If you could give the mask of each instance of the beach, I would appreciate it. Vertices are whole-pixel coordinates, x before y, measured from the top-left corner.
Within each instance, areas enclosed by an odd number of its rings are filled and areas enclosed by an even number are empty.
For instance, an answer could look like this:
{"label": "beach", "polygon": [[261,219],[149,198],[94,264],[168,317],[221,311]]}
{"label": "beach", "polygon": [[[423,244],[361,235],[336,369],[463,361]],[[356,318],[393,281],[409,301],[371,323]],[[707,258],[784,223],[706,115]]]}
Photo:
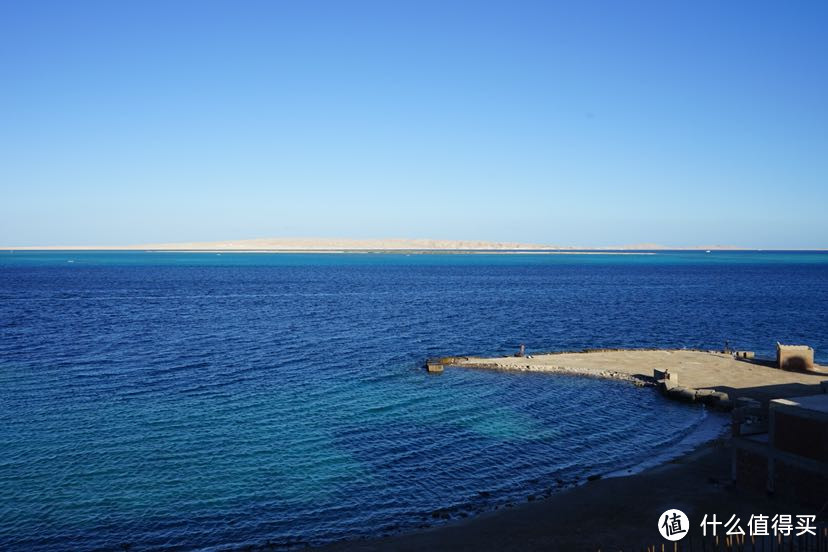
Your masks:
{"label": "beach", "polygon": [[[657,529],[658,517],[666,510],[676,508],[687,514],[691,522],[690,537],[700,549],[702,535],[699,523],[705,514],[727,520],[734,514],[745,523],[752,514],[807,513],[797,504],[736,487],[730,483],[730,449],[727,441],[719,439],[701,446],[692,452],[665,464],[631,476],[601,479],[557,493],[548,498],[524,503],[475,517],[412,533],[358,541],[339,542],[318,549],[330,552],[350,550],[365,552],[394,551],[504,551],[566,551],[581,552],[643,550],[647,547],[664,543]],[[817,519],[825,522],[826,518],[824,511]]]}

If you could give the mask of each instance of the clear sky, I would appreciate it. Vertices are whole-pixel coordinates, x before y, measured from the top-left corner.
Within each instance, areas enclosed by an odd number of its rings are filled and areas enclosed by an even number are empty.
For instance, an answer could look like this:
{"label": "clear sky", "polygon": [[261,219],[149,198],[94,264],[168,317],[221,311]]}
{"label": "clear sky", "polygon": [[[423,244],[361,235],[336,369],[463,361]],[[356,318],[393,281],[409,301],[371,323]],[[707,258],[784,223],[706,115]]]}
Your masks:
{"label": "clear sky", "polygon": [[728,244],[769,248],[828,247],[828,1],[689,1],[521,2],[383,1],[120,1],[84,2],[4,0],[0,6],[0,245],[115,244],[288,236],[389,237],[502,240],[592,246],[653,242],[671,245]]}

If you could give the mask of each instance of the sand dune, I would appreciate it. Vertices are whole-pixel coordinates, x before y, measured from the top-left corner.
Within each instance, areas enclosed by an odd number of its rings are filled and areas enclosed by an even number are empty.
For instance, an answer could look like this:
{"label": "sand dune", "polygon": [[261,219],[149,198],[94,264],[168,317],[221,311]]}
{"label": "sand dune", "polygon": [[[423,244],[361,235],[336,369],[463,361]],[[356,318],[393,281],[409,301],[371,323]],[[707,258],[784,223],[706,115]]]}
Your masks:
{"label": "sand dune", "polygon": [[499,242],[421,239],[341,239],[319,238],[264,238],[258,239],[213,242],[180,243],[172,244],[153,244],[135,247],[141,249],[168,249],[181,250],[206,249],[237,250],[401,250],[492,250],[555,249],[553,245],[529,244],[513,242]]}
{"label": "sand dune", "polygon": [[461,240],[405,239],[351,239],[329,238],[262,238],[255,239],[234,240],[207,242],[156,243],[121,246],[60,246],[38,247],[16,247],[12,249],[86,250],[149,250],[194,251],[200,250],[215,251],[335,251],[412,250],[518,250],[560,249],[549,245],[512,242],[496,242]]}
{"label": "sand dune", "polygon": [[[579,250],[591,250],[596,251],[621,250],[672,249],[665,246],[649,244],[602,247],[578,247],[531,243],[465,240],[409,239],[399,238],[377,239],[317,238],[261,238],[205,242],[154,243],[114,246],[40,246],[2,247],[2,249],[27,250],[144,250],[167,251],[398,251],[402,250],[431,251],[471,250],[482,251],[511,251],[546,250],[568,251]],[[715,246],[713,247],[692,247],[679,249],[737,249],[729,246]]]}

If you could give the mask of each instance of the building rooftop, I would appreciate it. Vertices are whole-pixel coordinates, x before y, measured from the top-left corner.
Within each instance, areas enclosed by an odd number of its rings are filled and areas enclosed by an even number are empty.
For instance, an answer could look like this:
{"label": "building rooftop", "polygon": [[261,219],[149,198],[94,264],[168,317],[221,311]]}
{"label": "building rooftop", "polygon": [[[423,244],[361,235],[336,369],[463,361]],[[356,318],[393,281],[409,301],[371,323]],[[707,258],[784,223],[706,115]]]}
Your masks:
{"label": "building rooftop", "polygon": [[785,344],[777,343],[777,348],[781,349],[798,350],[811,350],[811,347],[806,345],[789,345]]}
{"label": "building rooftop", "polygon": [[814,395],[784,399],[776,399],[770,402],[774,404],[796,407],[807,410],[828,414],[828,394],[819,394]]}

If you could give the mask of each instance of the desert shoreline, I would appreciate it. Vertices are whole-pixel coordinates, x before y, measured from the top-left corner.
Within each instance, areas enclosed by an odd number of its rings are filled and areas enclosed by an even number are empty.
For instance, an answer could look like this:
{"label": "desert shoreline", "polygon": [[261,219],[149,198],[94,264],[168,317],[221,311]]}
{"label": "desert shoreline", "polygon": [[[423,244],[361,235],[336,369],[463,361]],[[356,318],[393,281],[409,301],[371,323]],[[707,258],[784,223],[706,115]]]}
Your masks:
{"label": "desert shoreline", "polygon": [[421,550],[440,551],[540,551],[595,552],[599,550],[637,551],[659,546],[665,542],[658,533],[657,524],[661,513],[672,508],[679,508],[691,518],[690,539],[700,551],[703,538],[699,522],[703,516],[716,514],[720,520],[736,514],[744,523],[752,514],[815,513],[820,524],[828,523],[828,513],[806,512],[796,503],[737,487],[730,482],[730,458],[732,451],[729,441],[722,437],[700,444],[686,453],[634,474],[604,477],[558,491],[546,497],[434,526],[396,534],[361,539],[343,540],[311,548],[323,552],[413,552]]}
{"label": "desert shoreline", "polygon": [[426,239],[418,238],[374,238],[368,239],[305,237],[285,237],[211,241],[197,241],[108,245],[98,244],[89,245],[55,244],[35,246],[5,245],[0,250],[35,250],[50,251],[55,250],[102,251],[186,251],[223,252],[227,251],[248,252],[355,252],[359,251],[380,252],[435,252],[439,251],[462,252],[491,252],[495,251],[512,252],[626,252],[674,251],[722,251],[751,250],[730,245],[696,245],[684,247],[672,247],[651,243],[598,246],[566,246],[559,244],[506,241]]}
{"label": "desert shoreline", "polygon": [[6,253],[25,252],[35,252],[93,253],[97,252],[116,253],[195,253],[218,254],[385,254],[408,255],[572,255],[657,255],[657,251],[617,250],[566,250],[550,249],[546,250],[512,249],[355,249],[222,249],[218,248],[198,249],[154,248],[59,247],[0,247],[0,252]]}

